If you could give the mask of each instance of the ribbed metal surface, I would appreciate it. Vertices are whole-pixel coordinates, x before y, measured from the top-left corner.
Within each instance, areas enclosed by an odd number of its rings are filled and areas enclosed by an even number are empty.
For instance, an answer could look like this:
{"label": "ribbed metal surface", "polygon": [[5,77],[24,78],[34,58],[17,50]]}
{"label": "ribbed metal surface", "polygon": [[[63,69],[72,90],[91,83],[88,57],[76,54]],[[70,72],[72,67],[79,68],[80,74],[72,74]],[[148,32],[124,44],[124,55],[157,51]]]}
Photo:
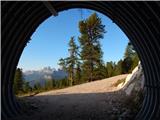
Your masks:
{"label": "ribbed metal surface", "polygon": [[[160,2],[50,2],[57,12],[72,8],[89,8],[100,12],[106,15],[116,23],[126,34],[133,44],[138,53],[141,60],[145,75],[146,81],[145,79],[146,91],[145,98],[143,104],[143,106],[136,118],[138,120],[158,120],[160,117],[160,39]],[[2,118],[6,119],[10,117],[21,114],[21,106],[17,102],[12,89],[13,79],[15,70],[22,52],[27,42],[38,26],[46,19],[52,15],[42,2],[2,2],[2,57],[2,77],[1,75],[2,83]]]}

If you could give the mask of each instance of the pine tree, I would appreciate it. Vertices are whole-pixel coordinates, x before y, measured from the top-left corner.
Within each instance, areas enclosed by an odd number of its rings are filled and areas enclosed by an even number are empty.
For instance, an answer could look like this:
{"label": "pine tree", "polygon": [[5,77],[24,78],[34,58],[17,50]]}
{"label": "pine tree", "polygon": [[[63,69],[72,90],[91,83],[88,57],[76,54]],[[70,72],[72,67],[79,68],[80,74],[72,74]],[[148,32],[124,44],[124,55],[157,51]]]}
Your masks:
{"label": "pine tree", "polygon": [[81,73],[81,63],[78,61],[76,65],[75,79],[73,84],[75,85],[76,84],[81,83],[81,76],[82,78]]}
{"label": "pine tree", "polygon": [[74,78],[75,68],[76,70],[75,65],[77,64],[78,60],[78,47],[75,42],[74,37],[71,37],[70,41],[69,42],[69,49],[68,50],[70,54],[70,56],[64,59],[61,58],[59,61],[60,61],[59,64],[66,72],[67,70],[68,75],[69,83],[71,87],[74,81]]}
{"label": "pine tree", "polygon": [[122,66],[123,60],[119,60],[117,64],[116,66],[115,64],[115,68],[113,72],[113,76],[119,75],[123,73],[123,69]]}
{"label": "pine tree", "polygon": [[104,27],[106,26],[102,25],[101,19],[98,17],[96,13],[95,13],[90,16],[89,17],[88,19],[80,21],[79,24],[79,30],[81,34],[81,37],[80,35],[79,40],[81,48],[81,58],[83,62],[82,66],[83,74],[83,79],[88,79],[89,81],[93,81],[94,78],[93,77],[95,67],[101,64],[102,60],[102,57],[103,53],[101,49],[100,40],[102,37],[103,39],[103,35],[105,32]]}
{"label": "pine tree", "polygon": [[133,63],[132,58],[128,57],[124,59],[122,64],[123,72],[124,73],[126,74],[127,72],[128,74],[131,68]]}
{"label": "pine tree", "polygon": [[129,42],[126,48],[124,55],[123,68],[123,72],[126,73],[132,72],[132,71],[138,64],[139,59],[137,54],[132,44]]}
{"label": "pine tree", "polygon": [[97,80],[103,79],[107,77],[106,71],[107,72],[104,64],[99,64],[94,70],[94,79]]}
{"label": "pine tree", "polygon": [[37,82],[36,84],[38,92],[39,91],[43,88],[42,87],[41,84],[39,83],[41,82]]}
{"label": "pine tree", "polygon": [[13,86],[15,94],[18,94],[19,92],[23,92],[23,76],[22,69],[18,68],[17,68],[14,79],[14,83]]}
{"label": "pine tree", "polygon": [[74,77],[75,67],[76,62],[77,64],[78,56],[77,55],[78,51],[78,47],[75,42],[74,37],[71,37],[70,41],[69,42],[69,47],[68,51],[70,52],[70,55],[67,59],[68,70],[70,83],[71,87],[74,81]]}
{"label": "pine tree", "polygon": [[52,79],[52,87],[55,88],[56,86],[56,84],[55,79]]}
{"label": "pine tree", "polygon": [[27,93],[32,91],[32,88],[29,84],[29,82],[24,82],[24,91]]}
{"label": "pine tree", "polygon": [[135,52],[133,45],[129,42],[125,50],[124,57],[125,58],[129,58],[127,57],[132,58],[136,55],[136,50]]}
{"label": "pine tree", "polygon": [[38,89],[37,85],[35,84],[34,83],[33,90],[35,91],[39,90]]}
{"label": "pine tree", "polygon": [[60,67],[61,65],[61,69],[65,70],[66,71],[67,70],[66,65],[66,60],[62,58],[59,59],[59,63],[58,63]]}
{"label": "pine tree", "polygon": [[138,54],[136,53],[133,58],[133,61],[132,66],[130,72],[133,71],[134,68],[138,65],[139,59]]}
{"label": "pine tree", "polygon": [[114,69],[114,64],[111,60],[111,62],[107,62],[106,66],[107,72],[107,77],[112,77]]}
{"label": "pine tree", "polygon": [[53,80],[51,79],[49,79],[45,81],[45,89],[48,90],[53,89]]}

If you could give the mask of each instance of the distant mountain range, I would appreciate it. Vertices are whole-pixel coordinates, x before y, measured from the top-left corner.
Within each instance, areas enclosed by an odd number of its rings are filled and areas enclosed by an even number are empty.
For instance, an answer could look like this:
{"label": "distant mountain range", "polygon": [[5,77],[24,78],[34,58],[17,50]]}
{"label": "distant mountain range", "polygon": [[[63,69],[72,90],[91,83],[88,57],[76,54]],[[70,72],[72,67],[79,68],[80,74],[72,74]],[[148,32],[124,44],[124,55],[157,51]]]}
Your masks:
{"label": "distant mountain range", "polygon": [[67,73],[64,71],[60,69],[56,70],[55,68],[47,67],[42,68],[44,69],[36,70],[31,70],[23,72],[23,74],[25,81],[28,81],[32,87],[35,83],[39,82],[41,85],[44,85],[46,80],[53,79],[57,80],[62,79],[66,77],[67,77]]}

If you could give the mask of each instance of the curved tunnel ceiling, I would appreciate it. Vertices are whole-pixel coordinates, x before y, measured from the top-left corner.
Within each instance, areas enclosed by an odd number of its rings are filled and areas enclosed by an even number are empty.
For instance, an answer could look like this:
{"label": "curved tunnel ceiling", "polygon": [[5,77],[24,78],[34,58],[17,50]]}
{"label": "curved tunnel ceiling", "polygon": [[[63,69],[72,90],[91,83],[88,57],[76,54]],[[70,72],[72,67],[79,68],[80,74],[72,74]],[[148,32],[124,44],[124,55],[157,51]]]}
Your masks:
{"label": "curved tunnel ceiling", "polygon": [[[160,116],[160,11],[160,2],[99,2],[91,2],[50,2],[51,6],[58,12],[72,8],[87,8],[91,9],[96,10],[106,15],[116,23],[123,31],[128,37],[134,46],[136,50],[139,55],[144,70],[145,78],[145,87],[146,91],[144,100],[143,105],[136,118],[138,120],[157,120]],[[26,44],[30,39],[31,36],[38,26],[47,18],[52,15],[43,2],[10,2],[5,1],[1,2],[2,8],[2,15],[1,13],[2,20],[2,49],[1,47],[2,53],[2,70],[1,77],[2,103],[1,101],[2,109],[2,118],[6,119],[21,114],[21,105],[17,101],[13,93],[12,87],[15,70],[22,52]]]}

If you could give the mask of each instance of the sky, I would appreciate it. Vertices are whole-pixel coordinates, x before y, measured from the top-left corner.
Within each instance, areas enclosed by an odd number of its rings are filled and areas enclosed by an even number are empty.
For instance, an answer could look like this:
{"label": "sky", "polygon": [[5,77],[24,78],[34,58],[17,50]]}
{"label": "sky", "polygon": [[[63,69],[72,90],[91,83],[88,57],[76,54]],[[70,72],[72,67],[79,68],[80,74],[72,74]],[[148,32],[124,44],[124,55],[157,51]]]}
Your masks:
{"label": "sky", "polygon": [[[95,11],[87,9],[71,9],[59,13],[56,17],[52,16],[47,19],[42,23],[40,25],[33,34],[30,41],[24,49],[24,50],[21,56],[17,67],[22,68],[24,72],[25,71],[30,70],[36,70],[41,69],[45,67],[49,66],[56,69],[59,69],[58,62],[60,58],[64,58],[68,56],[68,43],[70,39],[70,37],[74,36],[77,44],[79,45],[78,40],[78,36],[80,35],[79,31],[78,26],[79,21],[85,19],[91,15]],[[127,37],[119,27],[114,23],[113,23],[111,19],[102,14],[98,12],[96,12],[100,18],[101,18],[102,22],[105,26],[106,33],[104,34],[104,38],[100,40],[101,46],[102,44],[103,58],[104,62],[112,61],[116,62],[123,58],[124,52],[128,42],[128,38]]]}

